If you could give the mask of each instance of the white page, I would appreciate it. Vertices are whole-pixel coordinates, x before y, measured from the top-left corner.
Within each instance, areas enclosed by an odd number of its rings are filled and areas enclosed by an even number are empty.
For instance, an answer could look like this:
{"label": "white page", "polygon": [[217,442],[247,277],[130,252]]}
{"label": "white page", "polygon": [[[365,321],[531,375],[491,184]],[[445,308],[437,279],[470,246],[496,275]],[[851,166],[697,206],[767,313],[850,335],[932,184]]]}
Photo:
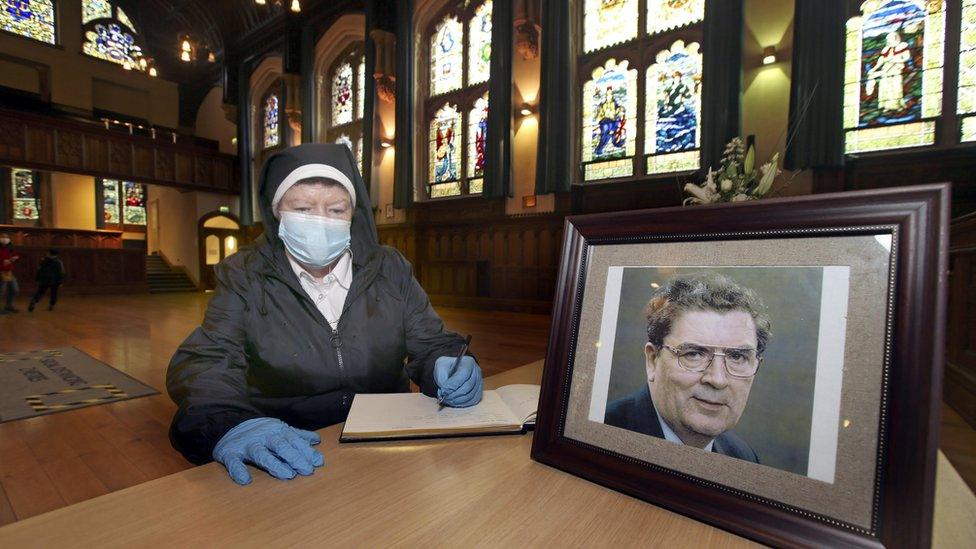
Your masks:
{"label": "white page", "polygon": [[509,408],[520,421],[522,423],[530,422],[535,420],[541,388],[539,385],[525,384],[514,384],[498,388],[496,391]]}
{"label": "white page", "polygon": [[356,394],[343,431],[355,434],[375,432],[439,430],[455,428],[505,426],[522,425],[495,391],[484,391],[482,400],[478,405],[467,408],[454,408],[446,407],[440,410],[437,400],[419,393],[365,394]]}

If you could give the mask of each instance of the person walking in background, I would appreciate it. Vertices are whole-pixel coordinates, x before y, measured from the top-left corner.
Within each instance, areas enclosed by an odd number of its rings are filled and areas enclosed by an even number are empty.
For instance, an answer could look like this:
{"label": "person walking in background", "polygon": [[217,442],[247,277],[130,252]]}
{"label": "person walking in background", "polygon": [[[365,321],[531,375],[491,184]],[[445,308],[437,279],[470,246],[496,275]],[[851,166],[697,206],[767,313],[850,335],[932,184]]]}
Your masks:
{"label": "person walking in background", "polygon": [[28,309],[31,313],[39,301],[43,298],[44,294],[48,289],[50,290],[49,311],[53,310],[57,300],[59,287],[64,278],[64,267],[62,262],[59,257],[59,249],[52,248],[48,250],[48,255],[42,259],[36,277],[38,288],[29,305]]}
{"label": "person walking in background", "polygon": [[19,311],[13,307],[13,301],[19,290],[16,278],[13,271],[14,265],[19,258],[12,248],[11,239],[9,233],[2,233],[0,236],[0,293],[4,298],[4,307],[0,314],[7,314]]}

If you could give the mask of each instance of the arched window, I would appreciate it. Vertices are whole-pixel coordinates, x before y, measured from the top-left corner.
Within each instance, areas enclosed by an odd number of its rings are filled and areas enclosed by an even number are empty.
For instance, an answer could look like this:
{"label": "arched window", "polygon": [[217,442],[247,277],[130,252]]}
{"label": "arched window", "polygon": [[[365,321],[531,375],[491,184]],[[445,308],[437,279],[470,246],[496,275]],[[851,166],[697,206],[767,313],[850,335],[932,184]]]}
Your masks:
{"label": "arched window", "polygon": [[363,132],[362,122],[364,110],[365,68],[364,44],[356,43],[345,50],[333,63],[329,69],[327,78],[329,93],[329,128],[326,134],[327,141],[347,145],[357,160],[361,174],[363,170],[362,136]]}
{"label": "arched window", "polygon": [[280,119],[279,98],[278,94],[274,91],[269,91],[263,101],[263,113],[262,117],[263,125],[263,145],[265,149],[276,147],[280,145],[280,132],[279,123]]}
{"label": "arched window", "polygon": [[148,71],[151,64],[144,51],[134,25],[123,9],[106,0],[82,0],[82,16],[84,39],[82,50],[86,55],[119,64],[128,70]]}
{"label": "arched window", "polygon": [[976,0],[965,0],[962,10],[960,53],[958,71],[959,76],[957,113],[962,116],[961,123],[961,141],[970,142],[976,141]]}
{"label": "arched window", "polygon": [[[583,50],[580,55],[581,161],[584,182],[698,170],[700,166],[702,70],[701,37],[705,0],[585,0],[582,5]],[[638,150],[643,150],[644,161],[638,161]]]}
{"label": "arched window", "polygon": [[424,104],[424,119],[429,129],[427,152],[427,197],[436,198],[482,193],[483,189],[484,162],[487,128],[488,98],[488,83],[490,69],[492,24],[492,0],[480,2],[454,2],[428,28],[426,44],[429,73],[428,96]]}
{"label": "arched window", "polygon": [[23,0],[15,1],[7,0],[0,8],[0,29],[22,36],[50,44],[56,44],[56,14],[53,0]]}

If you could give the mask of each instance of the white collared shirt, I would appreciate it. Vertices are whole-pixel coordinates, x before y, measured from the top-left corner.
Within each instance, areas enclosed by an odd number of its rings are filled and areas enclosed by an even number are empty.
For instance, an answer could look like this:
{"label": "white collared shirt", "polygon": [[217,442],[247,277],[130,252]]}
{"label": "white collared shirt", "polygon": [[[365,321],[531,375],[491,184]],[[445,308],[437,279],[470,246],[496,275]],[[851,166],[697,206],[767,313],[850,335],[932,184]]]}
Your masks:
{"label": "white collared shirt", "polygon": [[317,279],[287,253],[288,259],[303,289],[332,327],[336,327],[342,312],[347,295],[353,278],[352,259],[352,251],[347,249],[331,272],[320,279]]}
{"label": "white collared shirt", "polygon": [[[668,441],[679,444],[685,444],[679,437],[660,416],[660,414],[657,414],[657,418],[661,427],[664,438]],[[714,438],[706,446],[703,450],[710,452],[712,451],[714,443]]]}

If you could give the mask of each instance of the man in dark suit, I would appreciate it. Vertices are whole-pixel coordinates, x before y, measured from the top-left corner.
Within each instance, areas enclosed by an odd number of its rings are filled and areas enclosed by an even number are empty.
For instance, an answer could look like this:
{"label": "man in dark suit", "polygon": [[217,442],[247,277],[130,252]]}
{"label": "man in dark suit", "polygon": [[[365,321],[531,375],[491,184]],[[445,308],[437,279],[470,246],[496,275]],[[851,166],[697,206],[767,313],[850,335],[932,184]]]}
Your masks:
{"label": "man in dark suit", "polygon": [[720,275],[694,274],[671,279],[655,292],[646,308],[648,341],[644,348],[648,383],[632,394],[611,402],[607,408],[604,420],[606,424],[733,457],[758,463],[760,459],[748,444],[730,431],[737,423],[744,409],[771,333],[770,323],[760,299],[754,292]]}

